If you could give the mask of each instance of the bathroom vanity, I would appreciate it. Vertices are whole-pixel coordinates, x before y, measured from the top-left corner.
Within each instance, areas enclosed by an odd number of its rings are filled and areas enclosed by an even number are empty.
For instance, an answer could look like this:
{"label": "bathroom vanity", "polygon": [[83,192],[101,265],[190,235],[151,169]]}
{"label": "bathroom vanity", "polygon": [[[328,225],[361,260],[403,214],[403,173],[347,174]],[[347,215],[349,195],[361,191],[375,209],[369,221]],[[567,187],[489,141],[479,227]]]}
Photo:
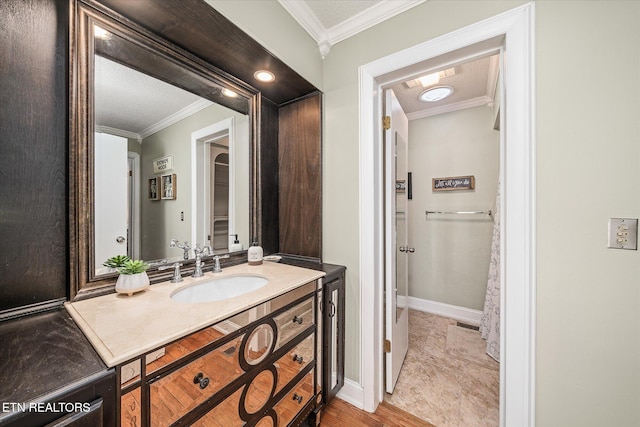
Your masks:
{"label": "bathroom vanity", "polygon": [[[318,403],[330,368],[323,374],[327,301],[321,297],[323,268],[304,267],[313,272],[297,280],[282,274],[283,265],[269,280],[270,286],[257,291],[250,302],[247,295],[222,303],[189,304],[180,308],[169,298],[177,286],[167,283],[172,271],[150,268],[151,288],[127,298],[112,294],[117,274],[99,272],[102,259],[96,259],[94,137],[96,131],[94,77],[96,56],[110,57],[136,71],[157,74],[167,83],[181,87],[246,116],[249,136],[247,235],[257,237],[268,255],[279,251],[321,258],[321,92],[202,0],[140,0],[132,3],[115,0],[45,0],[34,3],[6,0],[2,11],[16,13],[7,32],[1,36],[10,58],[1,74],[13,82],[1,91],[11,101],[2,147],[9,184],[7,205],[17,207],[7,214],[6,238],[16,244],[0,268],[4,278],[0,325],[2,378],[0,392],[3,402],[47,404],[64,401],[90,405],[87,412],[28,413],[19,409],[0,413],[0,425],[124,425],[135,416],[137,425],[164,424],[162,417],[177,425],[226,416],[226,407],[235,407],[235,416],[251,425],[266,425],[277,417],[279,425],[299,423]],[[257,64],[269,64],[284,84],[263,84],[252,79]],[[223,265],[224,274],[236,271],[231,265],[245,262],[246,252],[232,253]],[[188,191],[198,192],[193,182],[177,199],[150,202],[156,206],[178,206]],[[113,36],[108,44],[93,39],[96,26],[108,30]],[[182,286],[188,285],[195,262],[184,259]],[[166,394],[176,383],[185,387],[180,399]],[[241,95],[233,102],[219,95],[224,87]],[[182,409],[170,411],[162,405],[176,401]],[[188,184],[186,172],[178,177],[178,186]],[[212,367],[225,367],[224,361],[233,361],[229,372]],[[192,155],[187,151],[172,151],[175,157]],[[24,117],[35,118],[25,127]]]}
{"label": "bathroom vanity", "polygon": [[[222,426],[243,425],[275,426],[301,425],[322,402],[322,342],[319,298],[324,272],[287,265],[266,262],[259,266],[240,265],[227,268],[220,274],[207,273],[202,279],[185,278],[181,284],[160,283],[141,293],[128,297],[114,294],[66,304],[67,309],[109,367],[114,367],[120,388],[117,394],[117,416],[122,426],[147,425],[155,426],[182,425]],[[258,276],[269,280],[265,286],[245,294],[217,301],[181,302],[171,299],[180,291],[212,280],[239,277]]]}

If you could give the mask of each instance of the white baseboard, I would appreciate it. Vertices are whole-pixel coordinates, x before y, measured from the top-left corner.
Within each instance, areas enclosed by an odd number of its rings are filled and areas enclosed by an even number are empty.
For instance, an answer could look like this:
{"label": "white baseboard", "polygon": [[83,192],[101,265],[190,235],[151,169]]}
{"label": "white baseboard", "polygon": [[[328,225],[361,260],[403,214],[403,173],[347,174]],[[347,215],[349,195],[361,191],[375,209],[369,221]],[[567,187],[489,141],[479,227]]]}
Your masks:
{"label": "white baseboard", "polygon": [[451,318],[467,323],[475,325],[481,325],[482,311],[447,304],[439,302],[422,299],[414,297],[407,297],[409,308],[424,312]]}
{"label": "white baseboard", "polygon": [[364,392],[362,386],[356,382],[352,380],[345,378],[344,385],[338,393],[337,397],[356,407],[360,409],[364,409]]}

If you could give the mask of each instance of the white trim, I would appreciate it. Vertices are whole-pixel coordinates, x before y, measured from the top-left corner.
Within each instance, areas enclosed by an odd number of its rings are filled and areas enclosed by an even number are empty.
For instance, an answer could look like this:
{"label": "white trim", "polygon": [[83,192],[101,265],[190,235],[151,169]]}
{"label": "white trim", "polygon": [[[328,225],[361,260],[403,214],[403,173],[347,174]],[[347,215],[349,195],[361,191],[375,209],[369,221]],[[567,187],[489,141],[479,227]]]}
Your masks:
{"label": "white trim", "polygon": [[140,214],[141,192],[141,180],[140,176],[141,170],[140,154],[134,152],[128,151],[128,160],[133,160],[133,193],[131,196],[132,222],[131,227],[133,231],[129,234],[133,242],[133,258],[137,259],[141,258],[141,250],[140,245],[141,241],[140,234]]}
{"label": "white trim", "polygon": [[406,114],[409,120],[414,120],[434,116],[440,114],[481,106],[486,106],[491,103],[493,103],[493,99],[485,95],[485,96],[478,97],[429,109]]}
{"label": "white trim", "polygon": [[420,311],[453,319],[474,325],[481,325],[482,311],[459,306],[413,297],[408,297],[407,299],[409,308]]}
{"label": "white trim", "polygon": [[[504,39],[506,48],[505,65],[504,124],[502,133],[507,133],[501,142],[501,175],[503,179],[502,227],[503,235],[502,265],[503,273],[501,326],[502,334],[501,392],[500,426],[535,426],[535,159],[534,14],[535,4],[531,2],[496,16],[362,66],[359,70],[360,145],[360,243],[361,365],[360,379],[363,390],[362,408],[372,413],[382,399],[383,375],[381,325],[383,321],[381,298],[384,280],[379,267],[385,263],[381,249],[384,243],[380,238],[383,210],[380,202],[381,176],[382,169],[378,158],[381,152],[380,102],[382,85],[381,76],[432,58],[485,41]],[[505,139],[509,144],[509,150],[505,150]]]}
{"label": "white trim", "polygon": [[139,142],[143,139],[139,134],[132,132],[111,127],[98,125],[95,128],[95,132],[100,133],[104,133],[122,137],[125,138],[138,140]]}
{"label": "white trim", "polygon": [[213,104],[211,101],[204,99],[199,99],[199,100],[189,105],[145,129],[140,132],[140,137],[143,139],[158,132],[163,129],[176,123],[196,113]]}
{"label": "white trim", "polygon": [[322,58],[328,54],[331,46],[397,15],[422,3],[427,0],[383,0],[376,3],[372,6],[330,28],[326,28],[309,6],[305,2],[297,0],[278,0],[279,4],[283,7],[318,44]]}
{"label": "white trim", "polygon": [[340,390],[337,395],[337,397],[347,402],[356,407],[361,408],[363,407],[363,389],[361,385],[356,382],[345,378],[343,387]]}
{"label": "white trim", "polygon": [[209,213],[209,203],[205,203],[205,198],[198,196],[210,194],[209,183],[209,167],[208,163],[209,155],[209,143],[218,138],[228,134],[229,141],[229,234],[235,233],[235,190],[236,186],[235,175],[235,160],[237,155],[236,151],[235,121],[233,116],[193,132],[191,136],[191,169],[192,189],[191,212],[192,216],[191,239],[193,246],[197,243],[205,244],[200,237],[204,235],[204,230],[208,229]]}

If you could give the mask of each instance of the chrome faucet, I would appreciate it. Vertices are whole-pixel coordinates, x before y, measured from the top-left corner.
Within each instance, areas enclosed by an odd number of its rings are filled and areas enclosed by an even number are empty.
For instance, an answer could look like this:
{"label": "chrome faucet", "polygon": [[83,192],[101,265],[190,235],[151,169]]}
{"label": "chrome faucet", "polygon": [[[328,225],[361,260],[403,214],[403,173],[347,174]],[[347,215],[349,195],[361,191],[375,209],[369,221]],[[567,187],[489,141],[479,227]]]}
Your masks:
{"label": "chrome faucet", "polygon": [[181,245],[178,240],[179,239],[171,239],[169,247],[173,248],[176,247],[183,250],[183,256],[184,260],[188,260],[189,258],[189,250],[191,249],[189,245],[186,241]]}
{"label": "chrome faucet", "polygon": [[206,254],[209,255],[213,255],[211,247],[207,245],[201,248],[199,244],[196,244],[196,247],[194,248],[195,258],[195,268],[192,277],[202,277],[203,273],[202,268],[204,264],[202,261],[202,256]]}

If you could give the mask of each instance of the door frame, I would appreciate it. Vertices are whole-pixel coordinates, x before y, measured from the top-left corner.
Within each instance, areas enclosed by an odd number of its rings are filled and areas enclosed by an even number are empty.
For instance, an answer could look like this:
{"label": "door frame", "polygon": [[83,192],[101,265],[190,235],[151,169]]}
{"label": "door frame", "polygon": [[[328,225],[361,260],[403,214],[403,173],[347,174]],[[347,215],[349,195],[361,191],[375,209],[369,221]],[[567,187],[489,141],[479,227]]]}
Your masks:
{"label": "door frame", "polygon": [[[360,320],[361,330],[360,373],[363,409],[373,412],[384,397],[384,362],[383,351],[384,329],[384,218],[382,138],[382,127],[379,122],[382,115],[382,86],[401,77],[396,74],[426,60],[464,49],[482,42],[498,42],[506,48],[505,62],[504,127],[505,136],[501,140],[501,156],[500,175],[503,182],[501,272],[501,312],[500,425],[535,426],[535,283],[536,279],[535,210],[535,136],[534,25],[535,7],[533,2],[361,66],[359,70],[360,214]],[[505,151],[505,139],[510,146]]]}
{"label": "door frame", "polygon": [[[210,169],[209,160],[209,144],[222,137],[228,136],[229,142],[229,232],[235,231],[235,191],[236,187],[235,172],[236,151],[235,118],[232,116],[191,133],[191,164],[196,166],[192,168],[192,188],[191,201],[192,213],[191,238],[194,245],[201,240],[200,237],[209,226],[210,185],[209,180]],[[233,242],[229,239],[229,245]]]}

